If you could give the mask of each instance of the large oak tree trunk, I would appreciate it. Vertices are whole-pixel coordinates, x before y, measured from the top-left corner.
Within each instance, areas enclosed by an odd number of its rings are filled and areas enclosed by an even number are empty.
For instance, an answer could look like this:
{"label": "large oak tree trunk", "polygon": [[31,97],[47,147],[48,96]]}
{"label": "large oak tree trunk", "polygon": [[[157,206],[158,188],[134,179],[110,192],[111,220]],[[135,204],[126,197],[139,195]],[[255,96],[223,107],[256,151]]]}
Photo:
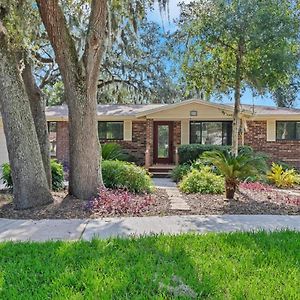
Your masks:
{"label": "large oak tree trunk", "polygon": [[41,91],[37,85],[33,75],[31,66],[29,62],[24,57],[24,67],[22,72],[22,76],[25,87],[30,103],[31,110],[38,139],[44,167],[49,187],[51,190],[52,182],[51,170],[50,161],[50,145],[48,132],[47,123],[45,112],[46,103]]}
{"label": "large oak tree trunk", "polygon": [[98,189],[101,184],[100,167],[100,155],[99,150],[100,146],[98,136],[97,112],[96,101],[94,97],[85,93],[84,88],[76,92],[76,98],[71,98],[74,91],[70,91],[71,87],[67,87],[66,92],[66,96],[68,100],[69,114],[69,127],[70,171],[69,177],[70,181],[69,188],[69,193],[81,199],[88,199],[96,194]]}
{"label": "large oak tree trunk", "polygon": [[25,209],[49,203],[53,201],[46,178],[41,154],[28,98],[17,65],[17,60],[11,50],[8,50],[7,38],[5,29],[0,20],[0,104],[10,163],[12,171],[14,201],[16,209]]}
{"label": "large oak tree trunk", "polygon": [[56,60],[59,66],[64,84],[67,103],[69,108],[70,160],[70,172],[69,193],[78,198],[87,199],[97,194],[98,187],[103,184],[101,175],[100,146],[98,137],[97,122],[97,102],[96,95],[100,64],[105,48],[107,12],[107,0],[91,0],[91,11],[88,30],[86,36],[86,44],[82,59],[79,59],[73,39],[68,28],[66,20],[57,0],[37,0],[39,11],[50,41],[55,53]]}

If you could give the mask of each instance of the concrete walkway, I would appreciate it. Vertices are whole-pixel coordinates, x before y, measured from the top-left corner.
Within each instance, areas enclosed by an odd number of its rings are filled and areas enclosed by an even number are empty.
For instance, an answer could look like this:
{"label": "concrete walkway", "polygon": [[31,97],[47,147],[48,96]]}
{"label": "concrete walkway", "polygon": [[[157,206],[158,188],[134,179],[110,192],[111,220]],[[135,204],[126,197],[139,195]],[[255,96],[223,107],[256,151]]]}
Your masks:
{"label": "concrete walkway", "polygon": [[189,211],[190,207],[185,200],[183,195],[181,194],[176,185],[171,179],[167,178],[153,178],[154,183],[157,188],[165,189],[168,196],[170,200],[170,209],[176,211],[180,210],[181,211]]}
{"label": "concrete walkway", "polygon": [[192,216],[139,217],[115,218],[94,219],[86,220],[41,220],[37,221],[31,220],[20,220],[0,219],[0,241],[36,241],[59,240],[90,240],[95,237],[104,238],[119,236],[123,237],[156,234],[177,234],[189,232],[199,233],[214,232],[249,231],[264,229],[269,231],[284,229],[288,229],[300,231],[300,216],[284,216],[262,215],[233,215],[211,216],[197,216]]}

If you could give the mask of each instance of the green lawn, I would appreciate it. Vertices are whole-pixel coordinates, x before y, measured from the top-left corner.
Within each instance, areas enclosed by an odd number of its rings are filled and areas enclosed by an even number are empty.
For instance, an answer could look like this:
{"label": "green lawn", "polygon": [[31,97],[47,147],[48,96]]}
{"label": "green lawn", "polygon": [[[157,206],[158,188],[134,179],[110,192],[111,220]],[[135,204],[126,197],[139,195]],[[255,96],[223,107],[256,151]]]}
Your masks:
{"label": "green lawn", "polygon": [[190,299],[197,294],[196,299],[300,299],[300,234],[293,232],[279,232],[270,234],[262,232],[258,233],[211,234],[205,235],[157,236],[134,239],[95,240],[88,242],[6,243],[0,244],[0,299]]}

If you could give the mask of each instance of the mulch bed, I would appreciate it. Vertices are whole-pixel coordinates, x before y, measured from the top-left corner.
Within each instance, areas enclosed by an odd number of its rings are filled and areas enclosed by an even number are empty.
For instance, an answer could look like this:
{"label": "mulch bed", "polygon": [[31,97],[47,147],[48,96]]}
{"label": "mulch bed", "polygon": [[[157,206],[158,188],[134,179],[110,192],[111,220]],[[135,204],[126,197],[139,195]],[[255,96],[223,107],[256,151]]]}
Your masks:
{"label": "mulch bed", "polygon": [[192,214],[207,215],[214,215],[231,214],[242,215],[246,214],[255,215],[260,215],[264,214],[273,215],[300,215],[300,204],[289,203],[289,200],[287,194],[281,191],[277,191],[273,190],[269,191],[254,191],[245,189],[241,189],[237,193],[234,200],[226,200],[223,195],[213,195],[191,194],[185,196],[188,204],[190,205]]}
{"label": "mulch bed", "polygon": [[[92,212],[87,209],[88,202],[68,196],[66,192],[58,192],[53,194],[55,200],[54,203],[38,208],[23,210],[15,210],[12,201],[12,197],[9,193],[5,192],[0,193],[0,218],[23,219],[76,219],[109,217],[132,216],[149,216],[180,215],[211,215],[234,214],[242,215],[245,214],[259,215],[264,214],[273,215],[300,215],[300,202],[293,203],[293,197],[289,197],[287,194],[277,190],[257,191],[242,189],[236,193],[235,199],[229,201],[222,195],[208,195],[198,194],[182,195],[192,209],[189,211],[178,211],[170,210],[170,203],[167,195],[164,189],[158,189],[152,194],[150,204],[142,212],[136,213],[131,212],[122,214],[117,212]],[[144,199],[142,195],[136,195],[132,201],[137,202]],[[295,198],[300,199],[300,197]]]}
{"label": "mulch bed", "polygon": [[[142,213],[135,214],[131,213],[126,213],[121,215],[118,213],[110,213],[98,212],[94,213],[88,210],[88,201],[83,201],[67,195],[67,192],[53,192],[54,199],[54,203],[37,208],[22,210],[15,210],[12,201],[12,197],[9,193],[5,192],[0,193],[0,218],[19,219],[32,219],[36,220],[41,219],[73,219],[96,218],[106,217],[127,216],[142,216],[165,215],[170,215],[169,202],[166,192],[162,189],[157,189],[151,196],[151,204],[144,209]],[[145,196],[141,195],[136,195],[132,201],[137,202]]]}

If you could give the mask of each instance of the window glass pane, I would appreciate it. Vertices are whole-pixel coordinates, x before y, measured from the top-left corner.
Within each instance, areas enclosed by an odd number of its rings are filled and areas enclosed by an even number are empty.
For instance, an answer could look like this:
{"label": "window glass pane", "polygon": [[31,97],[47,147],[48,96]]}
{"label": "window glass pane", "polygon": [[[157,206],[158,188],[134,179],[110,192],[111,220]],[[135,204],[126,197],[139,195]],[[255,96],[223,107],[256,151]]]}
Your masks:
{"label": "window glass pane", "polygon": [[202,122],[202,144],[222,145],[222,122]]}
{"label": "window glass pane", "polygon": [[56,156],[56,149],[57,131],[57,122],[48,122],[49,142],[50,140],[50,155],[52,156]]}
{"label": "window glass pane", "polygon": [[230,121],[223,122],[219,121],[209,121],[205,122],[197,121],[191,121],[190,124],[190,143],[206,144],[225,145],[231,145],[232,141],[232,122]]}
{"label": "window glass pane", "polygon": [[277,122],[276,131],[276,135],[277,139],[282,140],[291,140],[300,139],[300,122]]}
{"label": "window glass pane", "polygon": [[231,145],[232,143],[232,122],[223,122],[223,145]]}
{"label": "window glass pane", "polygon": [[201,142],[201,122],[191,122],[190,125],[190,143],[193,144],[200,144]]}
{"label": "window glass pane", "polygon": [[158,158],[168,158],[169,156],[169,126],[167,125],[158,125]]}
{"label": "window glass pane", "polygon": [[123,138],[123,122],[99,122],[98,126],[99,134],[99,138],[105,140],[105,139],[112,140],[122,140]]}

